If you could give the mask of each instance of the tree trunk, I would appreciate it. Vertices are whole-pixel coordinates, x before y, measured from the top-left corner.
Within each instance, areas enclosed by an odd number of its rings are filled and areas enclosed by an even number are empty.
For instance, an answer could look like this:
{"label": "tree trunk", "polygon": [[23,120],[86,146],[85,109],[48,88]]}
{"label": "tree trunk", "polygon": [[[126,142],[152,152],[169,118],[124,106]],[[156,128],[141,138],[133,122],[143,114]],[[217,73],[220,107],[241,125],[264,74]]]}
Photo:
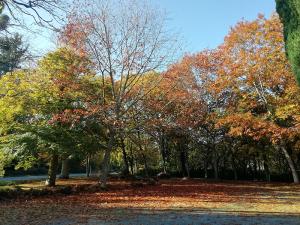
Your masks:
{"label": "tree trunk", "polygon": [[109,141],[107,148],[106,148],[104,157],[102,167],[101,175],[100,180],[101,186],[102,188],[106,188],[107,186],[107,179],[109,172],[110,168],[110,164],[111,152],[112,152],[115,140],[114,132],[113,134],[111,131]]}
{"label": "tree trunk", "polygon": [[123,159],[125,167],[123,172],[125,176],[129,175],[129,164],[127,155],[126,151],[126,147],[125,145],[124,140],[125,139],[121,138],[121,146],[123,155]]}
{"label": "tree trunk", "polygon": [[60,178],[63,179],[69,179],[69,159],[68,157],[62,160],[62,164]]}
{"label": "tree trunk", "polygon": [[267,182],[270,182],[271,180],[270,170],[268,164],[266,155],[263,155],[263,165],[265,176]]}
{"label": "tree trunk", "polygon": [[190,177],[189,165],[188,164],[188,157],[186,149],[184,145],[180,139],[180,142],[178,144],[178,149],[180,152],[180,159],[181,163],[182,175],[185,177]]}
{"label": "tree trunk", "polygon": [[145,173],[146,177],[149,177],[149,170],[146,157],[145,154],[142,154],[143,159],[144,163]]}
{"label": "tree trunk", "polygon": [[271,180],[270,172],[269,167],[265,160],[264,161],[264,170],[267,183],[268,182],[272,181]]}
{"label": "tree trunk", "polygon": [[213,163],[214,173],[214,177],[215,179],[219,179],[218,166],[218,164],[217,155],[215,151],[215,147],[212,148],[213,152]]}
{"label": "tree trunk", "polygon": [[204,166],[204,178],[207,179],[208,177],[208,169],[207,166],[208,168],[207,159],[205,159]]}
{"label": "tree trunk", "polygon": [[87,154],[86,159],[86,177],[90,177],[91,170],[90,161],[90,156],[91,155]]}
{"label": "tree trunk", "polygon": [[219,179],[218,169],[217,160],[214,159],[213,161],[214,173],[214,179]]}
{"label": "tree trunk", "polygon": [[292,173],[294,183],[299,183],[299,179],[298,174],[296,170],[295,165],[287,150],[285,146],[281,146],[280,148],[282,151],[287,161],[289,166]]}
{"label": "tree trunk", "polygon": [[163,134],[162,136],[161,134],[160,141],[160,146],[161,154],[163,162],[163,172],[166,173],[167,173],[166,160],[167,156],[166,143],[166,139]]}
{"label": "tree trunk", "polygon": [[56,182],[56,178],[58,166],[58,155],[56,154],[52,154],[50,157],[50,162],[49,166],[48,175],[47,186],[52,187],[54,187]]}
{"label": "tree trunk", "polygon": [[258,180],[258,178],[257,173],[258,175],[257,168],[257,161],[255,157],[254,156],[253,163],[253,178],[254,180]]}
{"label": "tree trunk", "polygon": [[234,176],[234,180],[238,180],[238,176],[235,162],[233,154],[231,160],[231,165],[233,170]]}
{"label": "tree trunk", "polygon": [[131,175],[134,175],[134,157],[132,147],[132,143],[130,143],[130,160],[129,161],[130,165]]}
{"label": "tree trunk", "polygon": [[204,178],[207,179],[208,177],[208,149],[205,149],[204,155],[205,153],[204,158]]}

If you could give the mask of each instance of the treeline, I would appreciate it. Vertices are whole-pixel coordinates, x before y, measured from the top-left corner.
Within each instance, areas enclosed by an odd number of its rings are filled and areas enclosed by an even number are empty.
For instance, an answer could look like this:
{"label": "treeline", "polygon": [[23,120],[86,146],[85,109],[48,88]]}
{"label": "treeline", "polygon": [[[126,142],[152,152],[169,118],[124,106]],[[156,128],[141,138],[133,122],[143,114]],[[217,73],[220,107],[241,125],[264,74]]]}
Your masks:
{"label": "treeline", "polygon": [[[143,3],[134,5],[125,4],[115,8],[108,4],[100,6],[97,1],[86,7],[77,6],[79,12],[73,11],[60,35],[58,49],[42,58],[34,68],[20,69],[0,77],[0,165],[4,169],[12,163],[18,168],[30,168],[43,160],[49,162],[49,185],[54,186],[59,163],[62,162],[62,172],[64,177],[68,176],[68,162],[71,157],[80,158],[89,170],[91,164],[97,164],[101,170],[101,185],[106,186],[108,173],[113,169],[122,170],[124,175],[137,174],[148,176],[161,172],[166,175],[192,176],[211,178],[281,180],[292,180],[297,184],[300,158],[299,127],[300,123],[299,91],[285,55],[282,28],[279,18],[274,14],[269,20],[261,16],[252,22],[242,21],[232,28],[222,44],[217,49],[203,51],[193,55],[186,55],[183,59],[160,72],[173,58],[176,48],[174,36],[164,29],[164,18],[160,12]],[[130,12],[123,9],[130,7]]]}

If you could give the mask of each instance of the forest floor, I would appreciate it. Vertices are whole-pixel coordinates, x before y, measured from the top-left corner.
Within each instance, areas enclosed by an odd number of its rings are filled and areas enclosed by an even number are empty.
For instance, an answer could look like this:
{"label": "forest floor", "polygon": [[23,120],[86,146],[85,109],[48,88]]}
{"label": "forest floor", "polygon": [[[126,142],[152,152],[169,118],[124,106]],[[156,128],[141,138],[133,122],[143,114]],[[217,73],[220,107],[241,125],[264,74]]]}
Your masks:
{"label": "forest floor", "polygon": [[[0,225],[51,225],[87,224],[91,225],[106,224],[232,224],[268,224],[272,225],[283,224],[300,224],[300,186],[291,184],[254,182],[217,182],[191,179],[191,180],[170,179],[161,181],[156,185],[146,185],[138,187],[128,181],[118,180],[110,181],[108,191],[86,192],[68,195],[54,195],[5,201],[0,202]],[[74,185],[87,184],[96,184],[96,180],[76,179],[66,181],[59,181],[58,185],[70,184]],[[39,187],[41,183],[37,182],[32,184],[25,184],[25,189],[29,185]]]}

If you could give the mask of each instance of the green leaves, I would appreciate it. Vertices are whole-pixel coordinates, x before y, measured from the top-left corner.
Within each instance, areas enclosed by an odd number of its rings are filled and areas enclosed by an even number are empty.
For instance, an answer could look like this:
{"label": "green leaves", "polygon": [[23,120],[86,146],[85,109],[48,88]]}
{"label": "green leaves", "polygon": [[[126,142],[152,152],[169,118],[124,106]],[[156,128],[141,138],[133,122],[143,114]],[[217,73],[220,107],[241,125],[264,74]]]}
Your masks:
{"label": "green leaves", "polygon": [[[27,47],[23,45],[22,37],[18,34],[13,35],[15,36],[10,37],[6,36],[2,37],[0,37],[0,76],[13,71],[19,67],[22,60],[22,59],[27,51]],[[3,22],[8,19],[4,16],[3,15],[0,19],[0,29],[2,23],[2,29],[4,25]]]}
{"label": "green leaves", "polygon": [[300,2],[297,0],[276,0],[276,7],[277,11],[280,16],[284,26],[284,34],[286,46],[286,52],[294,73],[299,83],[300,83],[300,27]]}

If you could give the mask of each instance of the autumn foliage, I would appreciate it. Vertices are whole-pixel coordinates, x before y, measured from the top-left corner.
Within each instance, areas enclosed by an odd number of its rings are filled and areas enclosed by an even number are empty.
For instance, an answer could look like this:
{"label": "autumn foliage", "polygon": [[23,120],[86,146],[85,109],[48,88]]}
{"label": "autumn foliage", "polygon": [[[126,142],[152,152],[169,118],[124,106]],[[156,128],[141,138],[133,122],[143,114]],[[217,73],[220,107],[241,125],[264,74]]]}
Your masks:
{"label": "autumn foliage", "polygon": [[[253,21],[242,21],[232,28],[219,47],[187,55],[177,62],[165,67],[168,55],[168,36],[163,30],[159,15],[149,22],[153,15],[145,9],[145,13],[142,18],[139,9],[135,8],[136,15],[130,16],[121,10],[120,17],[112,17],[104,10],[91,14],[87,11],[83,11],[83,17],[76,9],[70,17],[60,36],[60,48],[48,54],[40,60],[36,68],[7,75],[0,80],[1,130],[1,146],[22,166],[27,168],[42,160],[50,161],[49,173],[54,185],[56,172],[60,161],[63,168],[67,168],[66,163],[69,159],[76,158],[90,171],[93,164],[95,170],[102,170],[101,182],[105,188],[111,166],[125,176],[140,174],[147,177],[158,174],[191,177],[243,179],[261,179],[269,181],[273,179],[285,179],[299,183],[298,173],[300,158],[299,126],[300,122],[299,89],[293,76],[285,52],[282,25],[277,15],[273,15],[268,19],[261,15]],[[3,168],[14,161],[10,158],[1,164]],[[135,28],[127,24],[136,24]]]}

